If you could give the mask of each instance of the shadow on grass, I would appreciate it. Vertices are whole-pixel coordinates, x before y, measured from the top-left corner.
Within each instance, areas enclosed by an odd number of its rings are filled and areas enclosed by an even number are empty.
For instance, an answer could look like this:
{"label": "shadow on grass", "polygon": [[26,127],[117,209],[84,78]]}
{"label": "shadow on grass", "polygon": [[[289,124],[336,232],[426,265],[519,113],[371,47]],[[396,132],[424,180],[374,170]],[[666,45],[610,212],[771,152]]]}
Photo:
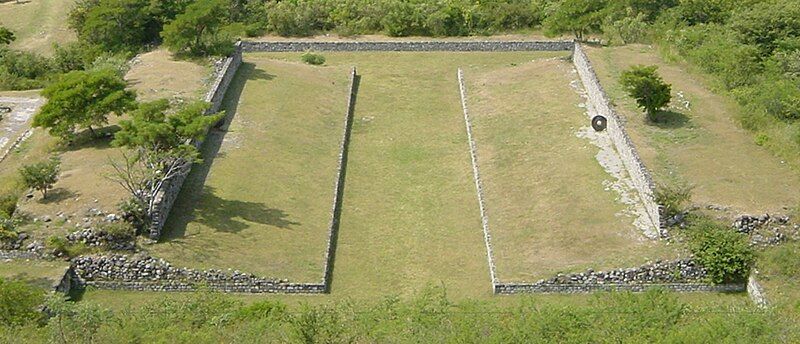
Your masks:
{"label": "shadow on grass", "polygon": [[675,129],[682,128],[688,125],[691,119],[685,114],[677,112],[670,110],[658,112],[655,116],[655,121],[649,121],[649,125],[655,126],[662,129]]}
{"label": "shadow on grass", "polygon": [[70,190],[63,188],[59,187],[54,189],[47,192],[47,198],[37,200],[39,204],[48,204],[57,203],[68,199],[77,197],[78,194]]}
{"label": "shadow on grass", "polygon": [[221,232],[236,233],[248,228],[250,222],[286,229],[301,224],[287,220],[289,215],[280,209],[271,208],[262,203],[223,199],[216,194],[214,188],[204,185],[214,160],[220,155],[220,149],[233,117],[237,113],[239,100],[246,82],[252,80],[272,80],[275,76],[258,69],[251,63],[243,63],[238,71],[225,96],[223,107],[227,115],[217,127],[211,128],[201,148],[203,161],[193,167],[185,182],[170,214],[161,241],[173,241],[184,237],[189,222],[197,222]]}

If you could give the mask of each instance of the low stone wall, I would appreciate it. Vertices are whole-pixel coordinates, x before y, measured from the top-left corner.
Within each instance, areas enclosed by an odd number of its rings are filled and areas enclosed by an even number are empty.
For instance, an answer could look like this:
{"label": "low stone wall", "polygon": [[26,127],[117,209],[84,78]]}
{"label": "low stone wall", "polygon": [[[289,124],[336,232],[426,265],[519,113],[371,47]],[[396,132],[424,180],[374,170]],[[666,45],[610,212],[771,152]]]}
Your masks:
{"label": "low stone wall", "polygon": [[358,84],[358,77],[356,68],[352,67],[349,80],[349,89],[342,136],[340,143],[337,168],[337,176],[334,189],[334,195],[331,210],[331,218],[329,223],[328,236],[322,282],[325,286],[325,292],[329,291],[331,281],[336,249],[336,244],[338,239],[339,221],[341,209],[346,170],[347,160],[354,109]]}
{"label": "low stone wall", "polygon": [[226,272],[218,270],[198,270],[174,267],[164,260],[146,256],[109,255],[111,256],[90,256],[80,257],[73,260],[70,269],[76,285],[80,287],[89,286],[102,289],[152,291],[192,291],[204,288],[217,291],[236,293],[325,293],[325,284],[311,283],[291,283],[285,280],[258,277],[252,274],[242,273],[238,271]]}
{"label": "low stone wall", "polygon": [[750,275],[748,279],[747,288],[746,288],[749,296],[756,306],[761,308],[765,308],[769,306],[769,302],[763,289],[760,284],[754,276]]}
{"label": "low stone wall", "polygon": [[738,291],[743,291],[743,285],[714,285],[705,282],[707,275],[707,271],[692,259],[678,259],[676,260],[646,264],[639,267],[596,272],[590,269],[583,273],[565,274],[559,274],[553,278],[541,280],[533,283],[522,282],[518,283],[498,283],[495,287],[495,293],[501,294],[514,293],[555,292],[587,292],[617,289],[621,290],[640,291],[650,288],[661,286],[674,291],[729,291],[730,287]]}
{"label": "low stone wall", "polygon": [[472,133],[472,126],[467,104],[467,92],[463,75],[463,71],[459,68],[457,72],[461,102],[470,151],[471,163],[476,190],[482,225],[482,229],[484,238],[491,281],[493,290],[497,290],[497,286],[498,281],[496,271],[490,233],[488,217],[483,189],[483,184],[481,179],[478,165],[477,146]]}
{"label": "low stone wall", "polygon": [[35,252],[30,251],[14,250],[0,250],[0,260],[5,260],[28,259],[39,259],[41,256]]}
{"label": "low stone wall", "polygon": [[582,285],[546,284],[523,284],[503,283],[495,286],[495,294],[545,293],[586,293],[602,291],[621,291],[642,292],[651,289],[663,289],[678,292],[743,292],[746,288],[744,284],[736,284],[716,285],[697,283],[644,284],[586,284]]}
{"label": "low stone wall", "polygon": [[414,42],[406,41],[389,41],[379,42],[357,41],[320,42],[302,41],[278,41],[268,42],[242,41],[241,46],[244,52],[292,52],[315,51],[386,51],[390,52],[409,51],[533,51],[568,51],[573,49],[574,44],[570,41],[418,41]]}
{"label": "low stone wall", "polygon": [[583,51],[580,44],[575,43],[573,55],[573,63],[583,84],[589,100],[598,113],[608,119],[607,130],[623,162],[644,205],[652,224],[662,238],[667,236],[667,231],[662,226],[660,206],[655,202],[655,185],[649,172],[640,158],[633,143],[625,130],[624,123],[611,104],[610,100],[599,81],[588,58]]}
{"label": "low stone wall", "polygon": [[[174,203],[177,198],[183,184],[191,169],[191,164],[186,165],[183,172],[171,180],[156,197],[156,209],[151,215],[151,224],[149,230],[149,237],[153,240],[159,240],[163,227]],[[228,88],[242,62],[242,50],[240,44],[237,43],[236,50],[230,57],[226,58],[221,69],[218,73],[204,99],[211,104],[210,108],[207,110],[207,114],[212,114],[218,112]],[[194,143],[196,147],[200,147],[203,141],[198,141]],[[226,121],[227,116],[221,120]]]}

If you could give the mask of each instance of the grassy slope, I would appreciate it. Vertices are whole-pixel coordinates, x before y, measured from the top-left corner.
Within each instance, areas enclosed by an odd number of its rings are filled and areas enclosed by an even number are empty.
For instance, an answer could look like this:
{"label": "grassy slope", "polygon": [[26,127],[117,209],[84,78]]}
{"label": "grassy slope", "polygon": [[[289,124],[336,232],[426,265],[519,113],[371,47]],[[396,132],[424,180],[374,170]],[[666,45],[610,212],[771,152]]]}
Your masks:
{"label": "grassy slope", "polygon": [[14,1],[0,3],[0,25],[8,27],[15,33],[17,40],[12,44],[11,48],[22,49],[47,54],[51,54],[53,43],[64,43],[74,39],[75,35],[67,26],[67,16],[75,0],[31,0],[18,3]]}
{"label": "grassy slope", "polygon": [[[96,140],[83,144],[67,147],[56,146],[57,140],[48,136],[43,130],[37,130],[31,139],[37,147],[45,145],[50,148],[38,149],[36,155],[31,157],[24,163],[29,163],[46,158],[48,149],[61,156],[62,164],[59,179],[47,200],[42,200],[38,193],[36,199],[24,200],[19,204],[22,210],[36,217],[48,215],[54,218],[60,212],[72,217],[70,224],[53,223],[47,224],[45,230],[35,234],[41,238],[56,233],[61,234],[75,230],[75,222],[80,223],[88,210],[95,208],[110,213],[117,212],[117,205],[128,196],[126,191],[107,177],[114,172],[109,163],[111,159],[121,160],[121,150],[110,146],[110,138]],[[126,77],[131,83],[130,87],[143,95],[142,100],[153,100],[160,97],[171,98],[198,99],[200,94],[204,89],[203,80],[208,74],[207,68],[185,61],[175,61],[162,49],[140,56],[140,62],[133,66]],[[2,168],[9,170],[19,168],[21,163]],[[117,117],[108,118],[112,124],[121,119]],[[8,165],[5,161],[1,165]]]}
{"label": "grassy slope", "polygon": [[578,104],[583,101],[569,83],[576,78],[568,61],[550,59],[530,62],[487,72],[466,74],[480,162],[484,182],[499,278],[504,281],[531,281],[551,277],[557,272],[576,272],[591,268],[596,270],[636,266],[652,260],[676,257],[677,252],[662,243],[649,240],[633,225],[633,218],[622,214],[627,207],[615,199],[620,196],[604,185],[603,181],[612,179],[595,158],[599,149],[586,139],[575,136],[579,130],[588,126],[588,118]]}
{"label": "grassy slope", "polygon": [[273,61],[258,55],[248,55],[227,97],[226,110],[234,114],[227,132],[213,131],[203,148],[205,163],[194,169],[172,213],[162,242],[152,247],[153,253],[179,265],[207,268],[233,268],[262,275],[284,278],[299,282],[316,282],[321,279],[339,147],[346,104],[348,73],[347,68],[313,67],[296,62]]}
{"label": "grassy slope", "polygon": [[[768,212],[787,212],[783,207],[795,207],[800,199],[800,180],[795,172],[785,163],[754,143],[751,135],[735,123],[734,116],[740,110],[732,101],[710,91],[701,77],[686,72],[682,66],[666,63],[658,57],[653,48],[636,45],[614,48],[589,48],[588,53],[601,81],[620,112],[628,119],[627,127],[642,157],[659,182],[678,180],[690,183],[695,186],[693,200],[697,204],[720,204],[732,207],[734,211],[755,213]],[[690,110],[681,107],[671,109],[679,113],[675,122],[657,126],[644,123],[644,118],[618,84],[617,79],[622,70],[633,64],[656,64],[665,81],[673,85],[673,100],[677,99],[677,93],[681,91],[690,103]]]}
{"label": "grassy slope", "polygon": [[56,283],[60,282],[69,263],[62,261],[31,261],[17,260],[15,261],[6,261],[0,264],[0,277],[17,280],[22,280],[45,289],[50,290]]}

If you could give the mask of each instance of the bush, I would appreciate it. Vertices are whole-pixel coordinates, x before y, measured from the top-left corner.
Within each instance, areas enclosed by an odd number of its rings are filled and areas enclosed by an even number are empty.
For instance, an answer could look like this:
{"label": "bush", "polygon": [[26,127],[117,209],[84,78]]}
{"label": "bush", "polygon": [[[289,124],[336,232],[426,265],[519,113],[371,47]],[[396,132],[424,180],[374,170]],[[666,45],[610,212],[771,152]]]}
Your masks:
{"label": "bush", "polygon": [[662,184],[657,187],[655,195],[656,202],[663,207],[664,215],[668,217],[671,217],[683,212],[686,208],[691,200],[692,186],[676,183],[674,184]]}
{"label": "bush", "polygon": [[99,229],[107,234],[107,242],[126,242],[133,241],[135,237],[135,230],[132,224],[125,222],[111,222],[102,224]]}
{"label": "bush", "polygon": [[671,96],[671,85],[665,83],[657,72],[657,65],[650,66],[636,65],[624,71],[620,76],[620,83],[628,94],[636,101],[637,105],[645,111],[648,119],[653,122],[657,122],[656,113],[670,102]]}
{"label": "bush", "polygon": [[50,160],[23,166],[19,171],[26,186],[29,188],[39,191],[43,194],[43,198],[47,198],[47,191],[52,188],[58,179],[60,167],[60,159],[56,157],[50,158]]}
{"label": "bush", "polygon": [[697,217],[692,220],[687,234],[690,248],[697,260],[707,271],[711,283],[737,283],[746,281],[755,260],[755,253],[749,244],[747,236],[741,234],[726,226],[703,217]]}
{"label": "bush", "polygon": [[118,208],[122,215],[123,220],[132,225],[135,230],[136,234],[138,234],[142,232],[147,224],[147,218],[146,207],[138,200],[133,197],[121,202],[118,206]]}
{"label": "bush", "polygon": [[43,314],[38,310],[44,301],[44,291],[40,289],[23,282],[17,281],[10,281],[0,278],[0,323],[4,326],[17,326],[35,322],[42,319]]}
{"label": "bush", "polygon": [[326,60],[325,57],[319,54],[314,53],[310,52],[307,52],[302,55],[301,56],[301,60],[306,63],[308,64],[315,65],[320,65],[324,64]]}
{"label": "bush", "polygon": [[0,195],[0,216],[11,217],[14,213],[17,207],[18,195],[14,193],[7,193]]}

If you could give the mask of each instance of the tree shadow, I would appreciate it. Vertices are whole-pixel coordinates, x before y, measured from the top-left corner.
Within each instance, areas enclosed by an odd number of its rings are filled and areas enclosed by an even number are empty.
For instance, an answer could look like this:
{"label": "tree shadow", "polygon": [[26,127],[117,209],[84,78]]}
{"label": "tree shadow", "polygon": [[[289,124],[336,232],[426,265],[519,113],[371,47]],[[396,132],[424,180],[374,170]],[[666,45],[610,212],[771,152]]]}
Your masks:
{"label": "tree shadow", "polygon": [[655,116],[655,121],[648,121],[649,124],[657,127],[663,129],[675,129],[682,128],[688,125],[690,121],[690,119],[686,114],[670,110],[666,110],[664,111],[659,111]]}
{"label": "tree shadow", "polygon": [[205,185],[209,173],[215,159],[221,155],[220,150],[226,134],[229,130],[230,124],[238,109],[238,105],[246,82],[257,79],[272,80],[275,76],[258,69],[251,63],[243,63],[227,90],[222,106],[227,115],[217,126],[211,128],[200,149],[202,161],[194,166],[187,177],[168,218],[161,241],[173,241],[184,237],[188,223],[198,222],[222,232],[236,233],[249,227],[247,221],[285,229],[301,224],[287,220],[289,215],[280,209],[271,208],[262,203],[223,199],[216,195],[214,188]]}
{"label": "tree shadow", "polygon": [[115,133],[121,129],[118,125],[109,125],[101,128],[94,129],[95,133],[93,134],[87,129],[77,134],[73,140],[59,144],[57,149],[62,152],[78,151],[87,148],[92,148],[102,150],[114,148],[111,144]]}
{"label": "tree shadow", "polygon": [[60,188],[55,188],[51,190],[47,193],[47,198],[41,199],[37,203],[44,204],[49,204],[58,203],[65,200],[77,197],[79,195],[75,192],[64,188],[58,187]]}

